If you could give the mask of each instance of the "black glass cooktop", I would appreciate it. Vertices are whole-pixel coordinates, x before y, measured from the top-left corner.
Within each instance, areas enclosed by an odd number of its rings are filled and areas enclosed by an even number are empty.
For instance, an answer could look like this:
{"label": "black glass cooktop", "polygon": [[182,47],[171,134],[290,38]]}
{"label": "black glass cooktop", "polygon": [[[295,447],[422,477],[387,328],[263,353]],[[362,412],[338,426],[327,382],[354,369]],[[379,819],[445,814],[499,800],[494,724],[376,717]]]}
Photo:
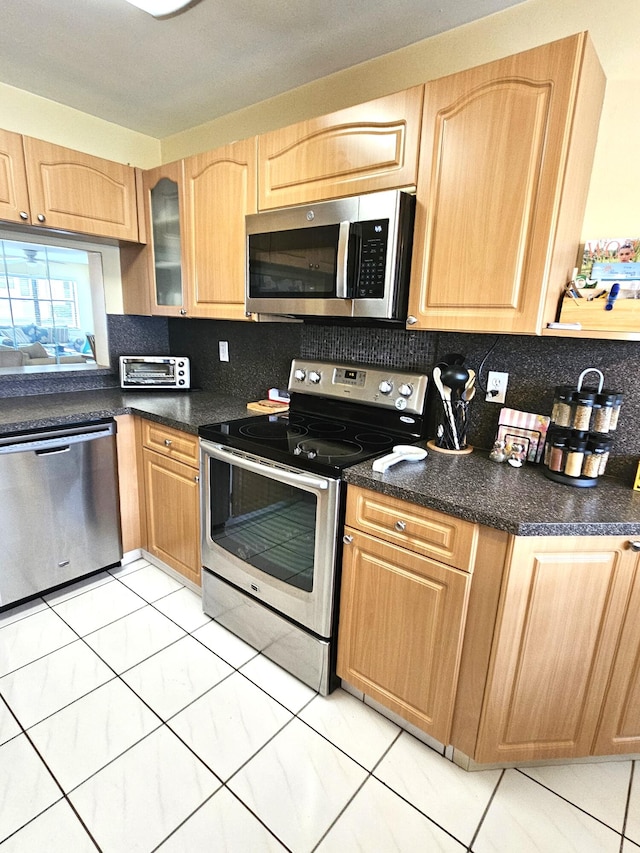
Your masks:
{"label": "black glass cooktop", "polygon": [[337,471],[361,461],[389,452],[393,446],[401,441],[401,437],[374,424],[370,425],[335,421],[311,414],[292,413],[288,414],[260,415],[203,426],[198,431],[202,438],[303,469],[322,471],[330,470]]}

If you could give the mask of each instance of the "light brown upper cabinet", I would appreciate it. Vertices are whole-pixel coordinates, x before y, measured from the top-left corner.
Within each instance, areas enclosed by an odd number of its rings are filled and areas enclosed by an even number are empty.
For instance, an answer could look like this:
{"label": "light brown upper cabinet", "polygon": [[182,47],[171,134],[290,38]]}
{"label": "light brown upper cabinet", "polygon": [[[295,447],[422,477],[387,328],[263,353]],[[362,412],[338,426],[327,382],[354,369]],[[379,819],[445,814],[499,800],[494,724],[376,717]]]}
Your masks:
{"label": "light brown upper cabinet", "polygon": [[246,257],[245,240],[245,215],[256,212],[256,137],[146,171],[143,175],[144,213],[149,240],[147,247],[135,247],[121,254],[125,299],[125,312],[130,313],[224,319],[247,319],[244,304]]}
{"label": "light brown upper cabinet", "polygon": [[43,227],[135,242],[139,239],[135,176],[135,170],[129,166],[106,160],[32,138],[0,130],[0,215],[2,219]]}
{"label": "light brown upper cabinet", "polygon": [[404,91],[258,136],[259,209],[269,209],[389,189],[416,187],[423,86],[418,86]]}
{"label": "light brown upper cabinet", "polygon": [[0,129],[0,218],[5,221],[18,222],[30,222],[30,210],[23,150],[21,135]]}
{"label": "light brown upper cabinet", "polygon": [[177,316],[186,314],[188,298],[184,284],[184,214],[185,206],[183,160],[143,172],[143,193],[148,244],[144,251],[147,267],[151,313],[155,315]]}
{"label": "light brown upper cabinet", "polygon": [[184,161],[185,189],[185,272],[188,284],[189,296],[188,314],[193,317],[235,319],[247,319],[244,306],[246,257],[245,236],[245,216],[256,212],[256,138],[252,137],[212,151],[190,157]]}
{"label": "light brown upper cabinet", "polygon": [[605,85],[605,78],[587,33],[580,34],[425,84],[425,89],[408,328],[420,329],[540,334],[548,322],[555,320],[559,299],[575,265]]}

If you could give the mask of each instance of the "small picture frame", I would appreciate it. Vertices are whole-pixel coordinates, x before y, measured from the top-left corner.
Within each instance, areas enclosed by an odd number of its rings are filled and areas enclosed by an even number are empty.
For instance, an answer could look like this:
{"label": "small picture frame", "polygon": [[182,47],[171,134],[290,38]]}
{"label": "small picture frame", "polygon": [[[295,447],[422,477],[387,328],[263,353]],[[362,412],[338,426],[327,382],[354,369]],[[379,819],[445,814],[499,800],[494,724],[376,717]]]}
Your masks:
{"label": "small picture frame", "polygon": [[595,240],[589,240],[582,246],[578,258],[579,278],[585,281],[585,286],[594,286],[598,283],[619,282],[621,286],[630,281],[636,282],[640,281],[640,238],[602,238]]}

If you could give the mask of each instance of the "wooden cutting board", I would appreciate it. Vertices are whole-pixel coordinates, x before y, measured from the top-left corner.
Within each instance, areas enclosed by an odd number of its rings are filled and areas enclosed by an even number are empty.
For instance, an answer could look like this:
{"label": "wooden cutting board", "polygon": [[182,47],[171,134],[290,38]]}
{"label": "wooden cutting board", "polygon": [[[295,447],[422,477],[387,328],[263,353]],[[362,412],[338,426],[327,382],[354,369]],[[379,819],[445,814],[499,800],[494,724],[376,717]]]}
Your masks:
{"label": "wooden cutting board", "polygon": [[289,407],[287,404],[266,399],[247,403],[247,409],[255,412],[272,414],[277,413],[282,413],[288,411]]}

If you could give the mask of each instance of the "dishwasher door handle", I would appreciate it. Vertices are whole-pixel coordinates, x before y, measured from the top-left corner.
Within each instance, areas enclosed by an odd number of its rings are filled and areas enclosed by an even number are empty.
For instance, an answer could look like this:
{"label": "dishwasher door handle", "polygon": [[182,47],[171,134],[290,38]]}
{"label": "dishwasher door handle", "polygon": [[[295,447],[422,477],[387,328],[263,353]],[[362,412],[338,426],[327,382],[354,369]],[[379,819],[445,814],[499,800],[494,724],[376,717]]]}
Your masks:
{"label": "dishwasher door handle", "polygon": [[60,429],[61,434],[57,435],[55,430],[48,432],[27,434],[5,437],[0,436],[0,455],[33,451],[37,455],[67,452],[72,446],[108,437],[115,434],[115,430],[112,424],[100,424],[87,429],[77,428]]}
{"label": "dishwasher door handle", "polygon": [[51,455],[56,454],[65,453],[70,451],[70,445],[67,445],[45,449],[39,449],[34,451],[35,455],[39,456],[46,455]]}

